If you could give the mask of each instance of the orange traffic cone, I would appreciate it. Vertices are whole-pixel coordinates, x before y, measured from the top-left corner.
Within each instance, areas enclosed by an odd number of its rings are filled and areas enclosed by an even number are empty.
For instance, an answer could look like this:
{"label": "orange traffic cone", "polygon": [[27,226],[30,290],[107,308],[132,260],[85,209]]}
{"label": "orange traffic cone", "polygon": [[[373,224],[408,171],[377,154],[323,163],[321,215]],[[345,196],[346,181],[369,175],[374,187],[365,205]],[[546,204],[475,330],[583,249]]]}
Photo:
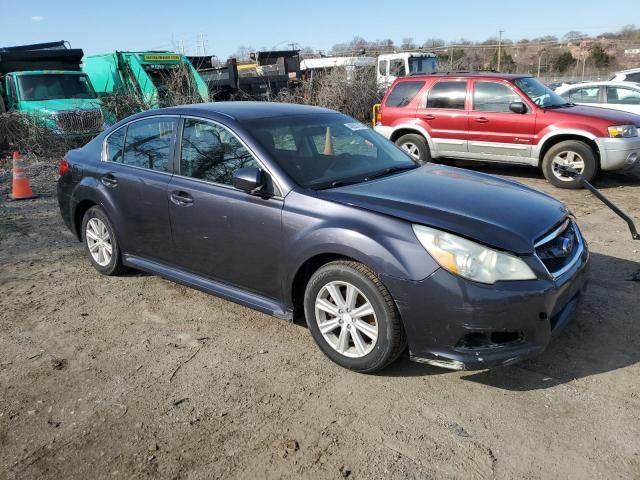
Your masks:
{"label": "orange traffic cone", "polygon": [[35,198],[37,195],[34,194],[31,188],[24,166],[23,161],[20,156],[19,152],[15,151],[13,154],[13,175],[12,192],[10,195],[11,199],[16,200]]}
{"label": "orange traffic cone", "polygon": [[334,151],[332,142],[331,131],[330,127],[327,127],[326,129],[325,144],[323,154],[332,156],[334,155]]}

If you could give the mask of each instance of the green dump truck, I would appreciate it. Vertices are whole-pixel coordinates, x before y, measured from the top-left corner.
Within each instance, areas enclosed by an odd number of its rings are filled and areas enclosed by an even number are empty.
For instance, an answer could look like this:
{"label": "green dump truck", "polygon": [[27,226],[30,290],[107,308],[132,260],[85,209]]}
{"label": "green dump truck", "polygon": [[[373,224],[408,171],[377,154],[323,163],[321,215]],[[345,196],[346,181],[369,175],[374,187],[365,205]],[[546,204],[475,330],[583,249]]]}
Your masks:
{"label": "green dump truck", "polygon": [[25,113],[37,119],[39,123],[57,133],[72,135],[93,135],[101,131],[105,125],[101,102],[93,88],[88,76],[81,71],[80,65],[83,54],[82,49],[71,49],[66,41],[0,48],[0,113],[9,112]]}
{"label": "green dump truck", "polygon": [[99,95],[104,95],[120,92],[125,93],[129,92],[140,95],[149,108],[157,108],[169,105],[171,101],[171,95],[178,93],[184,98],[205,102],[209,101],[209,93],[207,85],[186,56],[170,52],[115,52],[105,54],[86,56],[83,61],[82,69],[89,77]]}

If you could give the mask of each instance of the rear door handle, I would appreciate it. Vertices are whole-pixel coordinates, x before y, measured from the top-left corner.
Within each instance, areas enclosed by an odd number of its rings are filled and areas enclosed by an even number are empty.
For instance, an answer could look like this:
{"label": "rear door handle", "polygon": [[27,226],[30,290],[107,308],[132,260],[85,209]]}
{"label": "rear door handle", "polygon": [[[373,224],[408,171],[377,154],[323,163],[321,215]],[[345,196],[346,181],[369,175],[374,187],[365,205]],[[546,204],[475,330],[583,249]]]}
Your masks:
{"label": "rear door handle", "polygon": [[489,120],[485,117],[478,117],[473,119],[478,123],[487,123]]}
{"label": "rear door handle", "polygon": [[170,196],[171,201],[175,204],[179,206],[189,206],[193,204],[193,197],[186,192],[182,191],[173,191]]}
{"label": "rear door handle", "polygon": [[104,175],[101,179],[101,183],[107,187],[112,188],[116,187],[118,183],[118,180],[113,174],[109,173]]}

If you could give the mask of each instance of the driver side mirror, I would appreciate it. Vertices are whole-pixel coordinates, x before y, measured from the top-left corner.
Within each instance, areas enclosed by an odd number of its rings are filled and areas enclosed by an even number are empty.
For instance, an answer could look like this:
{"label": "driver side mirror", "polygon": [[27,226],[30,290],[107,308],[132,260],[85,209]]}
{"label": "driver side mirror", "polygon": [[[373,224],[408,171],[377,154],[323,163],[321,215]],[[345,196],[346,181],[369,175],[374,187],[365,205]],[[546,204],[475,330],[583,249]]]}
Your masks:
{"label": "driver side mirror", "polygon": [[233,175],[232,182],[233,186],[238,189],[246,192],[252,194],[258,193],[266,184],[266,177],[262,170],[254,167],[243,167],[235,171]]}
{"label": "driver side mirror", "polygon": [[525,104],[523,102],[515,101],[510,103],[509,107],[510,111],[514,112],[515,113],[523,114],[527,112],[527,108]]}

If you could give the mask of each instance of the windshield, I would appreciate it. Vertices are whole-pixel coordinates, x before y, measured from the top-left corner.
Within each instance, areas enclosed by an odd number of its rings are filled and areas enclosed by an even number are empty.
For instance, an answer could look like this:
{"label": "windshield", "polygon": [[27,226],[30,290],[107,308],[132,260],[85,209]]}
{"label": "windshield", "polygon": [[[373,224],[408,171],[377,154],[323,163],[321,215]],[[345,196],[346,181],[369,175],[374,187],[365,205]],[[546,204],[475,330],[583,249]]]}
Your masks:
{"label": "windshield", "polygon": [[438,63],[437,58],[433,57],[410,57],[408,61],[409,63],[409,70],[410,74],[428,74],[436,72],[438,69]]}
{"label": "windshield", "polygon": [[86,75],[80,74],[38,74],[36,75],[22,75],[18,77],[19,86],[21,99],[25,101],[37,101],[57,99],[69,99],[73,98],[82,99],[93,99],[97,97]]}
{"label": "windshield", "polygon": [[324,113],[276,118],[272,117],[242,122],[247,129],[296,183],[305,188],[322,189],[362,182],[408,169],[417,168],[418,164],[410,157],[390,142],[368,127],[348,116],[336,113]]}
{"label": "windshield", "polygon": [[534,78],[530,77],[527,77],[514,80],[515,85],[535,103],[544,108],[550,108],[563,107],[571,104],[561,97],[552,90]]}

